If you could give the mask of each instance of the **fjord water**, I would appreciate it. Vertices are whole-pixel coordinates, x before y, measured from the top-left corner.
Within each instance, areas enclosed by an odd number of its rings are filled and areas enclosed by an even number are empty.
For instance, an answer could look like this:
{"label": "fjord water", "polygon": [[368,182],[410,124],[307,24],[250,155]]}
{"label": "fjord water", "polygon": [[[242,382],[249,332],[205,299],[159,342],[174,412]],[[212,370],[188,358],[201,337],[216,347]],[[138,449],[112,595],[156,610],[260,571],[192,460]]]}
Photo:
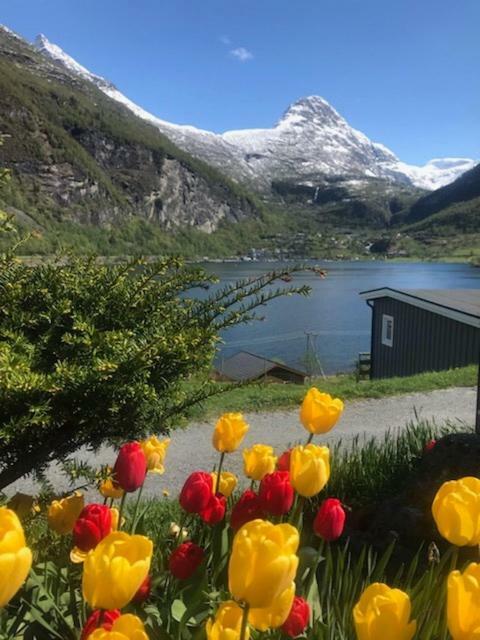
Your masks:
{"label": "fjord water", "polygon": [[[381,261],[363,262],[343,262],[315,263],[327,270],[327,277],[323,279],[311,272],[303,272],[294,276],[293,285],[309,285],[312,291],[309,297],[294,296],[275,300],[258,311],[265,319],[226,330],[222,335],[225,344],[221,345],[217,360],[217,366],[221,367],[222,360],[242,350],[280,360],[289,365],[305,369],[306,337],[305,332],[315,333],[317,355],[325,372],[330,373],[353,370],[360,351],[370,351],[371,310],[359,296],[359,292],[382,287],[401,288],[480,288],[480,269],[464,264],[420,263],[398,263]],[[215,273],[220,279],[220,285],[230,284],[241,278],[249,278],[282,266],[275,263],[233,263],[207,264],[205,270]]]}

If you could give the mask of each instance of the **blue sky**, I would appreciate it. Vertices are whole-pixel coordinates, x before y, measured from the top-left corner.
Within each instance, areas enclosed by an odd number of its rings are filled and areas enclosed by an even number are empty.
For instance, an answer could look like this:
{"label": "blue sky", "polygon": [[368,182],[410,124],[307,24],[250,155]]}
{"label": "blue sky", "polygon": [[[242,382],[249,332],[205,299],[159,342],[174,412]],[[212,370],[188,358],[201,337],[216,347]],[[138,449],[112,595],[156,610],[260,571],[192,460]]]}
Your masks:
{"label": "blue sky", "polygon": [[438,156],[464,156],[480,158],[480,0],[0,0],[0,21],[30,40],[41,32],[92,71],[111,79],[132,100],[164,119],[217,131],[238,128],[272,126],[289,104],[304,95],[319,94],[328,100],[350,123],[376,141],[384,143],[407,162],[421,163]]}

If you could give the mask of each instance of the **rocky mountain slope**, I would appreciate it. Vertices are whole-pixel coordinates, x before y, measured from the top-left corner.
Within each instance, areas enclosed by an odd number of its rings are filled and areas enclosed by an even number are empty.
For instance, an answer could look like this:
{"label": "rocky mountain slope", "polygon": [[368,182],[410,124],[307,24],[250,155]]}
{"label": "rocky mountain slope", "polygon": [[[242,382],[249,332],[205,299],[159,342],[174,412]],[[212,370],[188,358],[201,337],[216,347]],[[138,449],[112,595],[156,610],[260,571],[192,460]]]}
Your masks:
{"label": "rocky mountain slope", "polygon": [[372,142],[367,136],[351,127],[343,117],[323,98],[316,96],[305,97],[291,105],[273,128],[232,131],[220,134],[167,122],[147,112],[130,100],[108,81],[87,70],[44,36],[38,36],[36,44],[39,51],[69,72],[91,82],[107,95],[125,106],[141,118],[153,124],[178,146],[218,168],[233,178],[267,193],[273,181],[284,180],[300,183],[317,182],[329,178],[381,178],[393,182],[416,186],[425,189],[435,189],[450,182],[474,165],[475,161],[464,158],[435,159],[420,167],[403,163],[384,145]]}
{"label": "rocky mountain slope", "polygon": [[260,209],[254,198],[214,169],[181,151],[156,128],[134,116],[124,107],[108,97],[93,84],[47,57],[8,29],[0,28],[0,133],[5,136],[0,151],[0,166],[9,167],[12,175],[11,188],[2,196],[25,223],[28,219],[40,229],[62,222],[100,225],[113,228],[133,220],[141,220],[165,229],[190,228],[210,233],[224,223],[259,217]]}

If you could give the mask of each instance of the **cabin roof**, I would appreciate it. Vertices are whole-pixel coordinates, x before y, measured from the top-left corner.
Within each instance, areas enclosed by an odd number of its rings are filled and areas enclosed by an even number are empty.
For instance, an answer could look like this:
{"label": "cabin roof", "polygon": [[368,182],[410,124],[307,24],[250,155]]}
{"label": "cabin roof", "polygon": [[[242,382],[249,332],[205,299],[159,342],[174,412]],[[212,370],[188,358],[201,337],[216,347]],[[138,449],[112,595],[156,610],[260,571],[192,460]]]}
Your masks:
{"label": "cabin roof", "polygon": [[361,292],[360,296],[367,301],[387,297],[398,300],[434,313],[448,317],[459,322],[480,328],[480,289],[396,289],[385,287]]}
{"label": "cabin roof", "polygon": [[231,357],[223,361],[221,369],[218,369],[221,374],[233,380],[243,381],[244,380],[255,379],[267,374],[273,370],[280,368],[296,375],[304,377],[307,375],[305,371],[298,370],[275,360],[268,359],[262,356],[256,355],[247,351],[240,351]]}

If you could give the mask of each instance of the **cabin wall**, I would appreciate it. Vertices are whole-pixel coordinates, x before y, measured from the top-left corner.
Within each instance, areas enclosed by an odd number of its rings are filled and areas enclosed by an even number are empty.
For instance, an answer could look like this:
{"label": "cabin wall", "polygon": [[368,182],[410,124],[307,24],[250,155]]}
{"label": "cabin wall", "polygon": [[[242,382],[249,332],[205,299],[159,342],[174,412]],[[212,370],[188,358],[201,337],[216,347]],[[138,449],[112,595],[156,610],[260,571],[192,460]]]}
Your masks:
{"label": "cabin wall", "polygon": [[[406,376],[428,371],[438,371],[478,363],[480,348],[480,330],[476,328],[391,298],[386,297],[373,300],[372,329],[372,357],[371,378],[381,378],[399,376]],[[382,318],[384,314],[393,317],[393,343],[390,347],[382,344]]]}

